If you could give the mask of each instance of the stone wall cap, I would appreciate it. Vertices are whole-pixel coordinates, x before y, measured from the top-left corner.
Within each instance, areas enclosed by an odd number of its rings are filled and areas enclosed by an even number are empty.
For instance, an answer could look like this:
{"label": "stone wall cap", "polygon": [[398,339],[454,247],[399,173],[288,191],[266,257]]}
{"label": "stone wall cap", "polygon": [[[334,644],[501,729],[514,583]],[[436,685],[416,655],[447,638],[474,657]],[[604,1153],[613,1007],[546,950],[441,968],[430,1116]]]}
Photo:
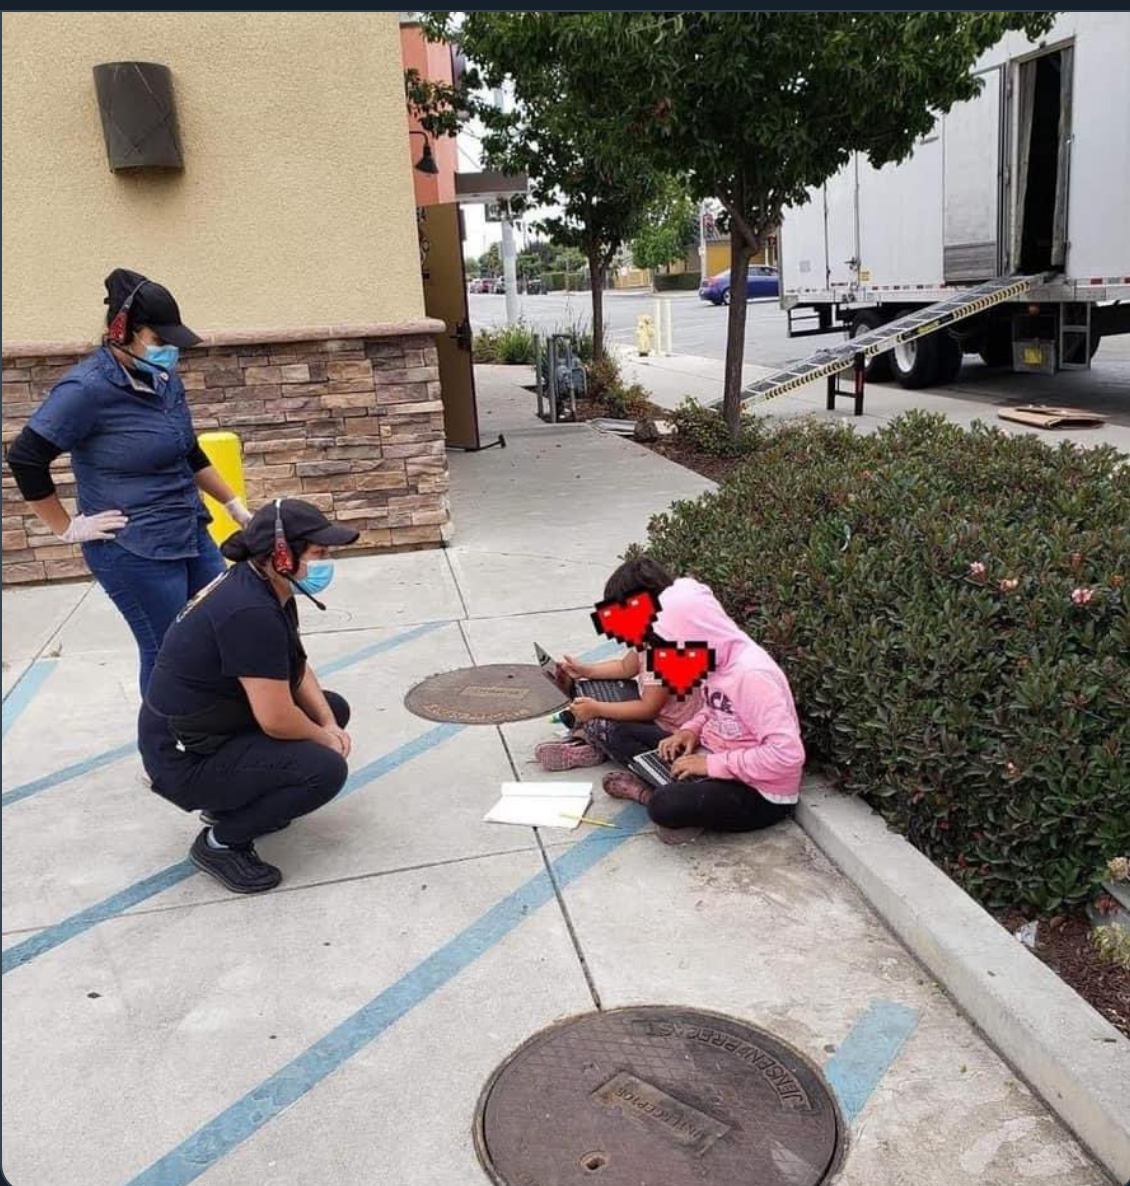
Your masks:
{"label": "stone wall cap", "polygon": [[[202,334],[202,341],[197,350],[213,347],[292,343],[312,341],[360,339],[414,336],[434,336],[447,331],[443,320],[425,317],[403,322],[355,323],[300,326],[283,329],[224,331]],[[66,341],[18,342],[3,344],[2,356],[5,360],[20,357],[47,357],[85,354],[99,344],[100,339],[76,340]]]}

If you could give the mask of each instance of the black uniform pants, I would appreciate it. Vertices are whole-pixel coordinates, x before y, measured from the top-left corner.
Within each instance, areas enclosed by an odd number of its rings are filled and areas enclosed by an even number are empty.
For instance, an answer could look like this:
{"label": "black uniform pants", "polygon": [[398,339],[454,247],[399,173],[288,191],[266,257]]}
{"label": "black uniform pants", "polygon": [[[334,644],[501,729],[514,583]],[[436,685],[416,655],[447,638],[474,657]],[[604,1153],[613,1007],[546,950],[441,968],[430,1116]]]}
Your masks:
{"label": "black uniform pants", "polygon": [[[735,780],[701,779],[672,782],[654,791],[646,807],[650,817],[658,826],[670,828],[701,827],[711,831],[744,832],[768,827],[793,814],[793,805],[773,803],[748,784]],[[605,746],[611,758],[626,766],[632,758],[656,748],[671,733],[652,722],[612,722],[605,735]]]}
{"label": "black uniform pants", "polygon": [[[321,807],[336,796],[346,781],[349,766],[340,754],[314,741],[277,740],[257,730],[234,736],[210,756],[179,751],[165,720],[143,707],[139,731],[139,746],[155,792],[189,812],[203,810],[215,817],[214,838],[223,845],[240,845]],[[329,691],[324,693],[339,727],[344,728],[350,719],[350,705],[339,695]]]}

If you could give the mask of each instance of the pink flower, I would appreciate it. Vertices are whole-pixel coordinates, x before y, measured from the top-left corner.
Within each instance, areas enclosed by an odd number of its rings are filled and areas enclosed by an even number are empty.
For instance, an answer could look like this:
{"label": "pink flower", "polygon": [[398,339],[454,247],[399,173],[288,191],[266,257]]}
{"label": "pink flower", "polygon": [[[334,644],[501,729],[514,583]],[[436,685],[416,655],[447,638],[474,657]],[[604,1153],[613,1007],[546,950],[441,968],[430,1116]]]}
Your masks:
{"label": "pink flower", "polygon": [[1080,606],[1085,606],[1092,600],[1094,593],[1091,588],[1084,587],[1080,587],[1073,590],[1071,598],[1075,605]]}
{"label": "pink flower", "polygon": [[1018,588],[1019,583],[1018,579],[1011,578],[1007,578],[1000,581],[999,588],[1002,593],[1010,593],[1014,591]]}
{"label": "pink flower", "polygon": [[969,566],[969,572],[972,577],[976,579],[980,579],[984,577],[986,570],[985,564],[979,561],[974,561]]}

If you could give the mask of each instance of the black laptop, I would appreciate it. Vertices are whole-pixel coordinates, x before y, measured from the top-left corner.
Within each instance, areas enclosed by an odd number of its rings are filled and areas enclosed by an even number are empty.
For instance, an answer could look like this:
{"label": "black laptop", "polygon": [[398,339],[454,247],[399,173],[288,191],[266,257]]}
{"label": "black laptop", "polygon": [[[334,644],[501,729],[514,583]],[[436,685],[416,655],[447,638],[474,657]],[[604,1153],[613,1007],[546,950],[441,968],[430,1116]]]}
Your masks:
{"label": "black laptop", "polygon": [[571,679],[558,664],[539,644],[534,644],[539,666],[543,672],[563,693],[571,698],[584,697],[608,703],[632,701],[640,698],[637,684],[634,680],[622,679]]}
{"label": "black laptop", "polygon": [[[652,750],[639,755],[629,761],[630,770],[656,788],[660,788],[676,781],[671,771],[670,765],[662,758],[657,750]],[[703,781],[703,776],[695,776],[684,781]]]}

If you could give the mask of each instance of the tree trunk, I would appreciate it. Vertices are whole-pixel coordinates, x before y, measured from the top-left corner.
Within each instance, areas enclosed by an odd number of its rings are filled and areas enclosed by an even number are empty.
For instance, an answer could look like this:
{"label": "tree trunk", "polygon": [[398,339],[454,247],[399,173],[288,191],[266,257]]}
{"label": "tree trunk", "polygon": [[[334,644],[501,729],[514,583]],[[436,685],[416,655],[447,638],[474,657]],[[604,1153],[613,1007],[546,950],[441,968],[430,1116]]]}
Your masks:
{"label": "tree trunk", "polygon": [[744,338],[747,315],[747,278],[749,262],[752,252],[751,246],[734,219],[731,219],[730,240],[730,302],[728,312],[727,341],[724,377],[723,412],[731,437],[736,438],[740,430],[742,377],[744,356]]}
{"label": "tree trunk", "polygon": [[603,291],[605,265],[600,252],[598,251],[588,256],[590,279],[592,310],[593,359],[596,361],[604,356]]}

